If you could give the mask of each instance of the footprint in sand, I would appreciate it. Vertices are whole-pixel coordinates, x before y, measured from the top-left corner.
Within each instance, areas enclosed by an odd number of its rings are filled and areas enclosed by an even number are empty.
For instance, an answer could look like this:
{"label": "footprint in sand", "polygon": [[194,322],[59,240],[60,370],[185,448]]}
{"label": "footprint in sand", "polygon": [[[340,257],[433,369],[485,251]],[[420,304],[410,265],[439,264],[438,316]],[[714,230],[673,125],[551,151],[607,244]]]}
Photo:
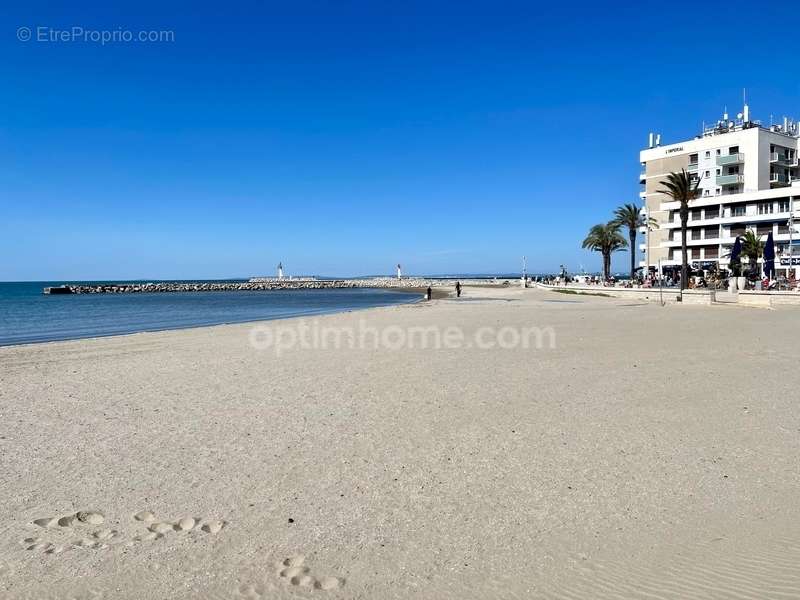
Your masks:
{"label": "footprint in sand", "polygon": [[155,517],[154,513],[150,511],[145,510],[139,512],[134,515],[134,519],[141,522],[148,523],[155,521]]}
{"label": "footprint in sand", "polygon": [[344,578],[332,576],[319,576],[312,574],[310,566],[305,565],[305,557],[302,555],[293,555],[283,560],[278,563],[278,576],[295,586],[320,590],[331,590],[339,588],[343,586],[345,582]]}
{"label": "footprint in sand", "polygon": [[201,528],[204,532],[212,534],[218,533],[228,524],[224,521],[218,520],[212,520],[204,523]]}
{"label": "footprint in sand", "polygon": [[103,523],[105,518],[101,513],[94,511],[78,511],[78,512],[67,516],[59,517],[46,517],[34,519],[33,524],[45,529],[58,527],[65,528],[83,524],[92,525],[98,525]]}
{"label": "footprint in sand", "polygon": [[152,533],[164,535],[175,530],[173,524],[165,522],[155,522],[150,524],[148,528]]}
{"label": "footprint in sand", "polygon": [[114,539],[119,538],[120,536],[119,532],[115,530],[109,529],[102,529],[93,533],[91,536],[98,540],[108,541]]}
{"label": "footprint in sand", "polygon": [[54,544],[43,540],[37,537],[29,537],[21,540],[21,544],[29,551],[48,554],[58,554],[68,549],[69,545],[58,544]]}
{"label": "footprint in sand", "polygon": [[174,522],[166,521],[157,521],[154,513],[147,511],[142,511],[134,515],[134,519],[145,524],[150,532],[162,535],[162,536],[172,532],[189,532],[199,530],[208,533],[215,534],[222,530],[228,523],[221,520],[204,520],[199,517],[183,517]]}
{"label": "footprint in sand", "polygon": [[[20,542],[27,550],[49,554],[58,554],[68,549],[102,550],[123,544],[127,547],[133,546],[138,542],[150,542],[164,538],[168,533],[193,534],[200,531],[209,534],[216,534],[227,526],[227,522],[220,520],[205,520],[198,517],[183,516],[174,522],[157,520],[154,513],[145,510],[135,514],[133,518],[147,527],[146,531],[128,540],[117,529],[105,528],[92,530],[91,527],[103,524],[106,519],[102,512],[91,510],[84,510],[61,517],[43,517],[34,519],[31,524],[48,531],[47,536],[50,540],[32,536],[26,538]],[[66,535],[77,534],[79,538],[67,541]]]}
{"label": "footprint in sand", "polygon": [[[276,563],[276,574],[279,581],[295,587],[299,590],[306,590],[310,593],[322,591],[335,590],[344,587],[345,579],[341,577],[329,576],[320,576],[314,573],[310,567],[306,564],[304,555],[297,554],[288,557]],[[231,597],[252,600],[264,600],[274,598],[280,595],[279,590],[275,589],[278,582],[273,583],[272,580],[265,580],[261,582],[244,584],[235,589],[232,594],[224,592],[220,597]]]}
{"label": "footprint in sand", "polygon": [[[258,600],[262,598],[274,597],[274,591],[269,589],[265,584],[260,583],[256,584],[246,584],[241,586],[234,592],[234,596],[238,598],[244,598],[250,600]],[[224,594],[226,598],[229,594]]]}
{"label": "footprint in sand", "polygon": [[97,549],[105,549],[109,547],[108,545],[96,539],[87,537],[72,542],[72,546],[78,548],[94,550]]}
{"label": "footprint in sand", "polygon": [[[69,542],[61,540],[49,541],[34,537],[24,538],[23,543],[27,550],[49,554],[59,554],[71,548],[84,548],[91,549],[108,547],[112,539],[118,537],[118,532],[110,529],[104,529],[90,533],[85,538]],[[45,517],[34,519],[32,523],[38,527],[49,531],[54,538],[68,534],[77,526],[88,526],[102,524],[105,520],[103,514],[97,511],[89,510],[82,510],[67,516],[57,517]]]}

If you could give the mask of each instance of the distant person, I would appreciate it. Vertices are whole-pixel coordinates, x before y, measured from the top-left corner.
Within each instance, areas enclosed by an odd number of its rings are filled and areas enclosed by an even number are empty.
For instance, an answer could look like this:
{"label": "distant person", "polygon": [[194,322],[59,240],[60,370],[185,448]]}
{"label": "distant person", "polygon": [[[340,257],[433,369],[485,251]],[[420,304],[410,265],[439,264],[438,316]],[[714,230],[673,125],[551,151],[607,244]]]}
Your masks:
{"label": "distant person", "polygon": [[455,285],[456,293],[458,298],[460,298],[461,294],[461,286],[460,282],[457,281]]}
{"label": "distant person", "polygon": [[428,285],[426,292],[427,299],[429,302],[432,298],[432,288],[429,286]]}

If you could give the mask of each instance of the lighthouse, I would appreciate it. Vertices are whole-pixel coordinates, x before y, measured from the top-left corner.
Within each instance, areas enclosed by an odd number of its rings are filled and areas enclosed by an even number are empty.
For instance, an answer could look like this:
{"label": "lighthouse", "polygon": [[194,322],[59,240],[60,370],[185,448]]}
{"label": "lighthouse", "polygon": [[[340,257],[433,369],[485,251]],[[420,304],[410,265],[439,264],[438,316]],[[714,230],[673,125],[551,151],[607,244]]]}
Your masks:
{"label": "lighthouse", "polygon": [[396,267],[397,277],[398,280],[402,278],[402,274],[401,265],[398,263]]}
{"label": "lighthouse", "polygon": [[279,262],[278,266],[277,267],[277,276],[278,280],[282,280],[284,277],[282,262]]}

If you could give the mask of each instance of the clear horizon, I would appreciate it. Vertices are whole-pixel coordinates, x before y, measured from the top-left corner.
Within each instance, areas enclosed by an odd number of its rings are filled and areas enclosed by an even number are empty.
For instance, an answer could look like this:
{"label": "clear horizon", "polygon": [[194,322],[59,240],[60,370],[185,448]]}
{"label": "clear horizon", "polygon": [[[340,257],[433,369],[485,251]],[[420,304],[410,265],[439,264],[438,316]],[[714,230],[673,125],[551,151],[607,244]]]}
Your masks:
{"label": "clear horizon", "polygon": [[[212,278],[157,278],[139,277],[127,279],[63,279],[9,280],[0,281],[5,284],[44,283],[62,282],[67,283],[90,282],[115,283],[150,281],[208,281],[245,280],[255,277],[275,277],[274,273],[261,273],[244,276],[235,276]],[[419,278],[474,277],[478,278],[485,277],[497,277],[504,278],[518,277],[520,273],[509,272],[485,273],[456,272],[450,273],[403,273],[403,278]],[[289,273],[284,274],[287,278],[296,277],[318,277],[328,279],[351,279],[375,277],[395,277],[394,273],[336,274],[300,273],[295,274]],[[558,270],[551,272],[534,272],[528,271],[527,276],[556,275]],[[626,275],[624,269],[614,270],[613,274]],[[601,271],[586,271],[588,275],[599,275]],[[570,271],[571,275],[577,274]]]}
{"label": "clear horizon", "polygon": [[[0,127],[2,208],[0,281],[26,281],[237,278],[271,274],[280,260],[289,272],[327,275],[389,273],[399,261],[409,273],[516,273],[527,255],[529,274],[600,269],[600,257],[579,247],[591,225],[609,220],[617,205],[639,201],[639,155],[650,131],[660,132],[663,144],[690,138],[725,109],[736,113],[746,87],[753,119],[800,115],[800,85],[791,78],[793,56],[735,28],[710,28],[697,36],[697,24],[752,11],[743,1],[699,6],[685,2],[613,9],[589,3],[539,8],[525,3],[493,4],[417,3],[383,6],[363,2],[340,5],[317,3],[166,6],[146,1],[129,8],[96,2],[60,7],[36,2],[7,8],[3,20],[3,123]],[[169,32],[161,41],[92,41],[91,32]],[[738,55],[735,73],[725,60],[702,60],[734,44]],[[629,254],[615,254],[612,271],[627,272]],[[58,39],[78,26],[89,39]]]}

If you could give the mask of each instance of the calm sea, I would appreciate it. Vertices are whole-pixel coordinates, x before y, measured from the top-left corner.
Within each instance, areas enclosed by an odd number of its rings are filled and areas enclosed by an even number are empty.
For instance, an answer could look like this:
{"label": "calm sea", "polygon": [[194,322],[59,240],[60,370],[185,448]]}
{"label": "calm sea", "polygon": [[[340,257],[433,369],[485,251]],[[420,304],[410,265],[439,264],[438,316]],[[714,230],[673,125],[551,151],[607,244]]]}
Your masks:
{"label": "calm sea", "polygon": [[144,294],[42,295],[42,287],[59,285],[64,282],[25,282],[21,283],[0,283],[0,345],[49,341],[242,322],[331,313],[410,302],[419,299],[419,295],[376,289],[303,290],[225,292],[154,293]]}

